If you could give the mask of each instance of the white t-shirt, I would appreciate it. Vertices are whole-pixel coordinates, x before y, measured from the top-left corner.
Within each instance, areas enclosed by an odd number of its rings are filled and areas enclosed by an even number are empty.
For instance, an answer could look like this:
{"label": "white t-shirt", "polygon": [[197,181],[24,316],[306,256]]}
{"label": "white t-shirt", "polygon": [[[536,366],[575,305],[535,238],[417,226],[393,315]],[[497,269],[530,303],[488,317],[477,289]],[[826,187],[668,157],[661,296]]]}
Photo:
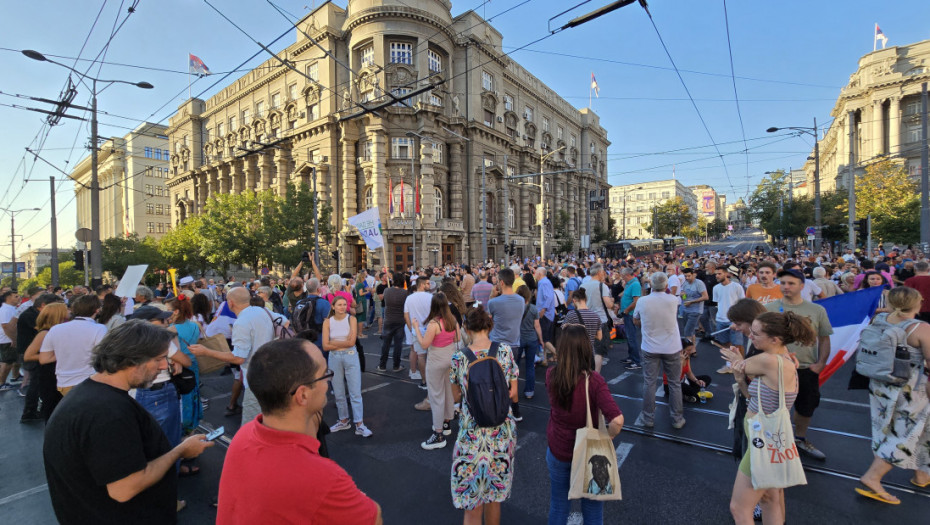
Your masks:
{"label": "white t-shirt", "polygon": [[31,299],[23,303],[16,308],[16,313],[15,317],[19,317],[30,307],[35,303]]}
{"label": "white t-shirt", "polygon": [[668,282],[667,286],[668,290],[676,289],[674,295],[680,298],[681,292],[681,284],[683,281],[683,279],[677,275],[673,274],[668,274]]}
{"label": "white t-shirt", "polygon": [[633,317],[641,319],[641,350],[653,354],[673,354],[681,351],[680,333],[678,328],[677,315],[678,298],[672,294],[664,293],[655,293],[640,297],[633,312]]}
{"label": "white t-shirt", "polygon": [[237,318],[233,324],[231,337],[233,346],[232,354],[246,361],[240,365],[244,387],[248,388],[247,377],[247,371],[250,360],[255,351],[264,344],[274,339],[274,329],[272,319],[265,308],[254,306],[249,306],[239,313]]}
{"label": "white t-shirt", "polygon": [[40,352],[55,352],[57,387],[68,387],[75,386],[91,376],[94,372],[91,362],[91,351],[100,341],[106,333],[106,327],[89,318],[83,317],[77,317],[73,320],[52,327],[42,342]]}
{"label": "white t-shirt", "polygon": [[[4,303],[0,307],[0,324],[7,324],[13,319],[17,317],[17,310],[14,306]],[[0,329],[0,344],[11,344],[12,340],[8,337],[4,331]]]}
{"label": "white t-shirt", "polygon": [[421,334],[425,336],[427,325],[426,320],[429,315],[431,302],[433,296],[428,292],[415,292],[406,298],[404,306],[404,313],[409,315],[411,322],[415,319],[419,322]]}
{"label": "white t-shirt", "polygon": [[126,302],[123,306],[123,315],[128,317],[134,313],[134,307],[135,303],[133,297],[125,297]]}
{"label": "white t-shirt", "polygon": [[728,323],[730,322],[727,316],[728,311],[733,304],[745,297],[745,293],[741,285],[735,281],[731,280],[728,285],[719,283],[713,287],[713,299],[717,304],[717,313],[714,321]]}
{"label": "white t-shirt", "polygon": [[815,296],[819,296],[823,291],[815,282],[809,279],[805,279],[805,286],[801,291],[801,295],[804,300],[811,302],[813,301]]}
{"label": "white t-shirt", "polygon": [[[161,370],[156,378],[153,383],[154,384],[162,383],[170,380],[171,375],[170,368],[166,368],[165,370]],[[169,343],[168,358],[170,359],[179,351],[173,340]]]}

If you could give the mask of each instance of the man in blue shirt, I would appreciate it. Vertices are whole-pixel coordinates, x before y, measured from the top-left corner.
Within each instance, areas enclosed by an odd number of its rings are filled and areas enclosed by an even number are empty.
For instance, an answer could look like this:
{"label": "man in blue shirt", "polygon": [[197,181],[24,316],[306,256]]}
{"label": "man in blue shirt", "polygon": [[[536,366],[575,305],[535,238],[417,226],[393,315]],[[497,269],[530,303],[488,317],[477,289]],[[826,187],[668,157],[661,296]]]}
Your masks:
{"label": "man in blue shirt", "polygon": [[[489,335],[491,341],[509,345],[515,353],[520,344],[520,331],[525,302],[523,298],[515,293],[513,286],[516,274],[509,268],[503,268],[498,273],[498,284],[502,295],[491,298],[487,304],[487,310],[494,321],[494,325]],[[521,421],[522,417],[517,403],[512,403],[513,416],[516,421]]]}
{"label": "man in blue shirt", "polygon": [[572,298],[572,293],[578,289],[582,283],[580,278],[578,276],[574,266],[568,266],[566,270],[568,276],[565,283],[565,301],[568,309],[570,310],[574,309]]}
{"label": "man in blue shirt", "polygon": [[639,297],[642,296],[642,291],[641,284],[631,268],[625,267],[620,272],[621,278],[624,282],[624,290],[621,296],[620,312],[623,316],[629,354],[626,360],[628,370],[637,370],[642,368],[642,359],[640,347],[640,337],[639,328],[634,324],[632,315]]}
{"label": "man in blue shirt", "polygon": [[537,282],[537,287],[536,306],[539,313],[540,323],[543,339],[543,343],[552,343],[555,314],[555,299],[554,288],[547,276],[547,272],[546,268],[541,266],[535,270],[534,277]]}

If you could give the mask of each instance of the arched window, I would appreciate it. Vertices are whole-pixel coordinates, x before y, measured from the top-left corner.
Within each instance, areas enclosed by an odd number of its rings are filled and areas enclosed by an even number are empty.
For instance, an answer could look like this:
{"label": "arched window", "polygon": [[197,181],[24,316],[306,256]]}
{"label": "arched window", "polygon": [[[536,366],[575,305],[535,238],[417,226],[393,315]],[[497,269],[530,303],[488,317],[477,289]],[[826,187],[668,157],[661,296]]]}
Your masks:
{"label": "arched window", "polygon": [[510,200],[508,204],[508,227],[511,229],[516,229],[515,205],[514,201]]}
{"label": "arched window", "polygon": [[442,220],[443,216],[443,204],[442,191],[437,186],[434,190],[434,195],[435,211],[436,221]]}
{"label": "arched window", "polygon": [[412,185],[406,184],[403,185],[403,191],[404,197],[402,201],[401,196],[401,184],[395,184],[392,191],[393,199],[393,212],[390,217],[400,217],[403,203],[403,216],[407,217],[411,217],[415,210],[414,193],[414,189]]}
{"label": "arched window", "polygon": [[367,186],[365,190],[365,208],[366,210],[370,209],[374,207],[373,198],[373,191],[371,186]]}

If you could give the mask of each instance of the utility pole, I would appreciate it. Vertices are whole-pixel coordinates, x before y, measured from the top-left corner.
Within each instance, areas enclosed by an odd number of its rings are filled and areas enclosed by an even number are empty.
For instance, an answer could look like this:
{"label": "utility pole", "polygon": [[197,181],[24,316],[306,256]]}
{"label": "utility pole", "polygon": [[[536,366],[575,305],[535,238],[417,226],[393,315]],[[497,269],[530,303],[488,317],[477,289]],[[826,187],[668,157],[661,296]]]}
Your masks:
{"label": "utility pole", "polygon": [[922,143],[921,152],[921,207],[920,238],[923,250],[926,254],[930,248],[930,172],[930,161],[928,161],[928,130],[928,82],[922,83],[921,102],[921,139]]}
{"label": "utility pole", "polygon": [[856,247],[856,233],[854,228],[856,220],[855,168],[855,125],[854,121],[855,115],[854,111],[847,112],[848,140],[847,185],[849,207],[848,224],[848,247],[854,251]]}
{"label": "utility pole", "polygon": [[820,175],[819,140],[819,134],[816,117],[815,116],[813,129],[814,133],[814,140],[815,174],[814,172],[815,195],[814,212],[815,228],[814,251],[819,252],[822,248],[822,231],[821,208]]}
{"label": "utility pole", "polygon": [[482,224],[481,237],[482,266],[486,262],[488,257],[487,236],[487,211],[486,178],[486,160],[484,154],[482,154],[481,196],[481,220]]}
{"label": "utility pole", "polygon": [[547,217],[546,213],[545,192],[545,185],[544,166],[545,156],[541,154],[539,167],[540,177],[540,249],[540,254],[541,260],[545,265],[546,245],[546,240],[545,236],[546,232],[545,223]]}
{"label": "utility pole", "polygon": [[17,290],[17,267],[15,241],[16,237],[15,230],[15,213],[10,213],[11,223],[11,239],[12,261],[12,274],[11,287],[13,291]]}
{"label": "utility pole", "polygon": [[50,224],[51,236],[51,279],[53,287],[59,286],[59,264],[58,257],[57,234],[56,190],[54,176],[50,176],[51,197],[50,201],[51,209],[51,220]]}
{"label": "utility pole", "polygon": [[97,146],[98,136],[97,105],[97,97],[96,80],[92,80],[91,129],[91,139],[90,143],[91,153],[91,229],[92,233],[91,246],[91,286],[93,291],[102,284],[102,249],[100,225],[100,191],[98,173],[98,150]]}

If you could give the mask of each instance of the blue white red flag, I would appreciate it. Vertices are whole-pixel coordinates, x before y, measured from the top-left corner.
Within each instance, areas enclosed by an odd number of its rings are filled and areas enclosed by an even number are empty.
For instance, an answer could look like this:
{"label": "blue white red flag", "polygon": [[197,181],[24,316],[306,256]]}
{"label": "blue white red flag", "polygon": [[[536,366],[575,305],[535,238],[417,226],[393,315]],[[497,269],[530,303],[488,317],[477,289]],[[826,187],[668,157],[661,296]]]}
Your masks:
{"label": "blue white red flag", "polygon": [[393,187],[392,180],[393,179],[389,178],[388,191],[389,214],[394,215],[394,208]]}
{"label": "blue white red flag", "polygon": [[879,287],[873,287],[862,290],[835,296],[814,302],[825,308],[834,332],[830,337],[830,356],[824,369],[818,377],[821,385],[843,366],[856,351],[862,330],[868,325],[878,306],[883,288]]}
{"label": "blue white red flag", "polygon": [[209,69],[201,59],[193,54],[189,54],[189,72],[193,74],[197,74],[203,76],[209,75],[212,73]]}

